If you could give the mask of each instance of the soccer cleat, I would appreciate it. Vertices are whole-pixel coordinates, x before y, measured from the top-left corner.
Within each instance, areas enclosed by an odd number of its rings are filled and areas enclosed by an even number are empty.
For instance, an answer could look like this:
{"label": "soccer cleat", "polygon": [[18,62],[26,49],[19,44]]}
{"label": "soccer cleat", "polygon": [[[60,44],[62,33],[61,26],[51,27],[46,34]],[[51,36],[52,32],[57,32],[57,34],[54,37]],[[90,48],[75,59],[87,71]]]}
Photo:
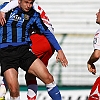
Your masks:
{"label": "soccer cleat", "polygon": [[88,100],[100,100],[98,95],[94,94],[96,95],[89,96]]}
{"label": "soccer cleat", "polygon": [[1,97],[0,100],[5,100],[5,97]]}
{"label": "soccer cleat", "polygon": [[100,100],[100,77],[98,77],[92,87],[88,100]]}
{"label": "soccer cleat", "polygon": [[32,97],[32,98],[27,95],[28,100],[36,100],[36,96]]}

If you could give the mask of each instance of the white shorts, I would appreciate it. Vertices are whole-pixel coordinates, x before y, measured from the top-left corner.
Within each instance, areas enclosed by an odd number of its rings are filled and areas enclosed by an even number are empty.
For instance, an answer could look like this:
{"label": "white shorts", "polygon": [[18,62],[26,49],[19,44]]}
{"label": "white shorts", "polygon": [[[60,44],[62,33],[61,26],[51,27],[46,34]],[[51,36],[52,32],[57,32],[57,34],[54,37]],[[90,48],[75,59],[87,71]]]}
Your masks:
{"label": "white shorts", "polygon": [[93,43],[94,49],[96,49],[100,50],[100,29],[98,31],[97,29],[96,35],[95,33]]}

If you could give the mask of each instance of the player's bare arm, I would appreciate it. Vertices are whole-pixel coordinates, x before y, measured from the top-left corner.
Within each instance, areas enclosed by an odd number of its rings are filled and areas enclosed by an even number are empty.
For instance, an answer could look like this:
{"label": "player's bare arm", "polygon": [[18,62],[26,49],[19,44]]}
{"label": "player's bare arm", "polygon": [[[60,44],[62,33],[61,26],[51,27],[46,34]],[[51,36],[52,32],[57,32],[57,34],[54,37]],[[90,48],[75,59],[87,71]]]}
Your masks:
{"label": "player's bare arm", "polygon": [[96,69],[94,64],[100,57],[100,50],[94,50],[94,51],[91,56],[87,63],[87,65],[89,72],[93,72],[91,73],[95,75],[96,73]]}

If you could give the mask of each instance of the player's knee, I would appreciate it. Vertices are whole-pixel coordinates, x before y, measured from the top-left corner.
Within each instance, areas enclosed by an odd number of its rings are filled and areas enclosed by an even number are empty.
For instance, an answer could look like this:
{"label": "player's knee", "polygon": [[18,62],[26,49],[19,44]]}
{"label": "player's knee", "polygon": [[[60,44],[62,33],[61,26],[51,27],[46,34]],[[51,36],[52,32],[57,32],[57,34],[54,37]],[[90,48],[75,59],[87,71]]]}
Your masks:
{"label": "player's knee", "polygon": [[53,76],[50,74],[48,74],[45,79],[45,84],[48,84],[53,82],[54,80]]}
{"label": "player's knee", "polygon": [[16,97],[19,96],[19,87],[15,86],[16,85],[9,84],[9,90],[12,97]]}

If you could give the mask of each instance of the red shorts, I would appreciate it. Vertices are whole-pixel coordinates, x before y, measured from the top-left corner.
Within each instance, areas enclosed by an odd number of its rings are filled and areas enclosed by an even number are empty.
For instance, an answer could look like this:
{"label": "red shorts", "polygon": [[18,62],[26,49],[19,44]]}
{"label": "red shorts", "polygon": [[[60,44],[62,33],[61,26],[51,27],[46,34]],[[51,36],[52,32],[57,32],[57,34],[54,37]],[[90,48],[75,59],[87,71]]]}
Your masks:
{"label": "red shorts", "polygon": [[38,58],[40,58],[45,65],[47,66],[48,65],[48,61],[51,57],[53,54],[55,50],[52,45],[51,45],[47,39],[44,35],[36,34],[32,34],[30,37],[30,38],[32,42],[32,47],[31,45],[32,50]]}

